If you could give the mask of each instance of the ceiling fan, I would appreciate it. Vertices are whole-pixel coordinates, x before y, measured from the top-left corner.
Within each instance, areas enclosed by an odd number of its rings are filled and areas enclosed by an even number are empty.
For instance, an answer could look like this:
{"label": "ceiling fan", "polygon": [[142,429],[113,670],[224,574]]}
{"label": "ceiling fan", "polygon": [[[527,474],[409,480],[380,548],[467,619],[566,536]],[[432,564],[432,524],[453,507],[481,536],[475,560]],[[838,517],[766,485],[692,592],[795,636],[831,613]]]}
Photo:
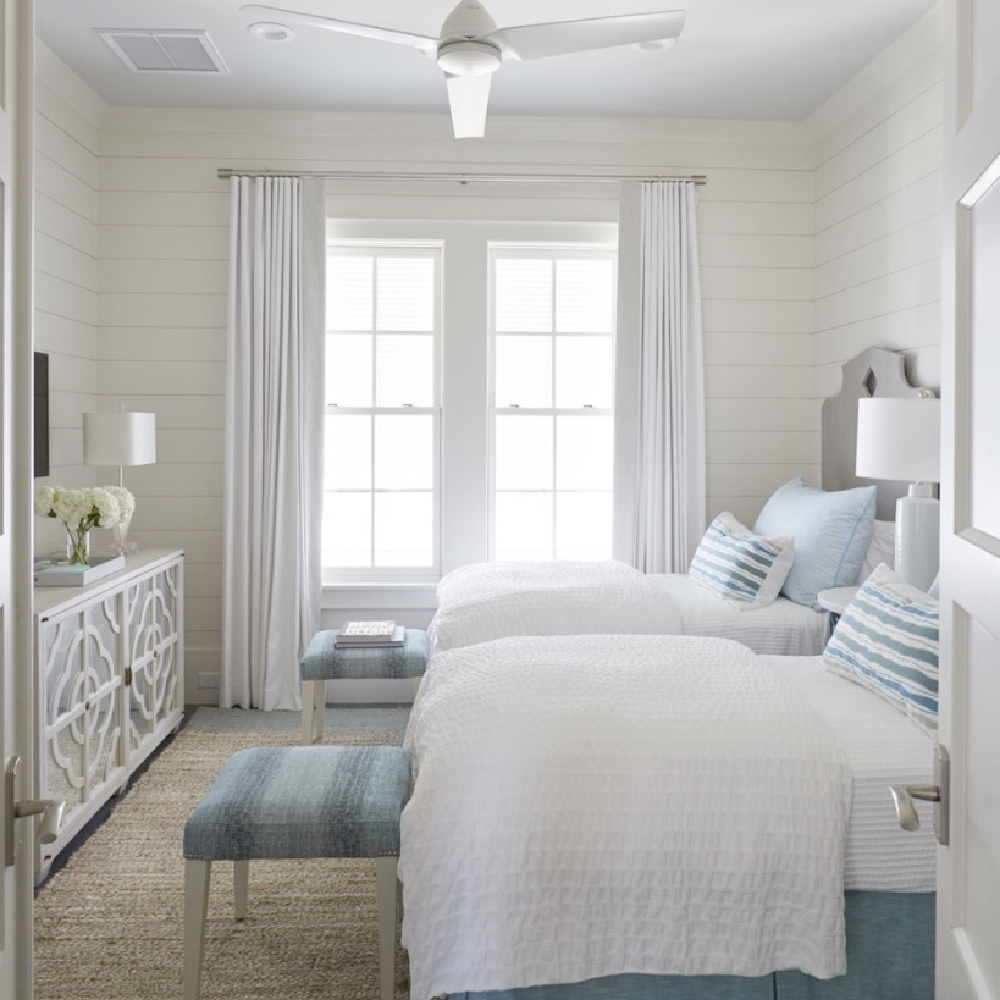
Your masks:
{"label": "ceiling fan", "polygon": [[676,39],[684,26],[685,13],[681,10],[610,16],[500,28],[478,0],[461,0],[443,22],[439,38],[383,27],[345,21],[321,15],[258,4],[243,5],[242,10],[277,15],[283,19],[341,33],[410,46],[433,58],[444,72],[455,137],[483,137],[491,77],[505,59],[526,60],[616,46]]}

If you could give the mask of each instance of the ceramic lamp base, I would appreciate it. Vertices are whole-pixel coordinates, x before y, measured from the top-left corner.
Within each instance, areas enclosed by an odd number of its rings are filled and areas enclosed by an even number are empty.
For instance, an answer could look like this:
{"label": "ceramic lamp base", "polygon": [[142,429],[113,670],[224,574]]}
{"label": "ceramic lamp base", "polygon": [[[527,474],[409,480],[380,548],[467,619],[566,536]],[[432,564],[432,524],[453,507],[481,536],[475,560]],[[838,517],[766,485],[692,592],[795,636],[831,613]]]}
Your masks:
{"label": "ceramic lamp base", "polygon": [[899,498],[896,506],[895,573],[906,582],[926,592],[937,575],[939,567],[939,502],[932,494],[932,485],[916,483],[910,486],[907,496]]}

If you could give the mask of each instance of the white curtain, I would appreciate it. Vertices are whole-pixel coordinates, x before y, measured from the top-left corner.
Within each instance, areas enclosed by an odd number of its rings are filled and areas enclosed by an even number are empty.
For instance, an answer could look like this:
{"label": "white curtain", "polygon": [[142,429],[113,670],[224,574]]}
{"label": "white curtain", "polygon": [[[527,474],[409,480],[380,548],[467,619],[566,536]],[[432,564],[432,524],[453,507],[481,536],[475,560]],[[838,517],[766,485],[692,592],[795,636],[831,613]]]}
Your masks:
{"label": "white curtain", "polygon": [[321,587],[320,549],[323,459],[324,310],[325,271],[324,188],[322,180],[281,177],[232,178],[227,394],[221,707],[288,709],[301,708],[298,664],[307,643],[319,626]]}
{"label": "white curtain", "polygon": [[615,388],[614,556],[646,572],[686,572],[706,523],[704,384],[701,309],[697,248],[696,193],[693,181],[657,182],[622,182],[620,195],[618,315]]}

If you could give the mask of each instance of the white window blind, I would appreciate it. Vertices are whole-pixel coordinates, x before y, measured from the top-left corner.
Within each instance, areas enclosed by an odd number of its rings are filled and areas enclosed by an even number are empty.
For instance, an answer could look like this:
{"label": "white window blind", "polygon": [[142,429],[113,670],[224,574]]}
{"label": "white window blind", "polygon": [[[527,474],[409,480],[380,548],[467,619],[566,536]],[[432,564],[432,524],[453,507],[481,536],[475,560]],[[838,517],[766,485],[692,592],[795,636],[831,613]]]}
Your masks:
{"label": "white window blind", "polygon": [[441,246],[333,242],[328,245],[327,268],[325,484],[322,549],[325,575],[331,579],[371,576],[431,578],[438,568],[438,362],[440,335],[440,300]]}
{"label": "white window blind", "polygon": [[613,352],[616,278],[614,251],[606,248],[490,244],[493,438],[492,457],[492,554],[497,560],[605,559],[611,553],[612,423]]}

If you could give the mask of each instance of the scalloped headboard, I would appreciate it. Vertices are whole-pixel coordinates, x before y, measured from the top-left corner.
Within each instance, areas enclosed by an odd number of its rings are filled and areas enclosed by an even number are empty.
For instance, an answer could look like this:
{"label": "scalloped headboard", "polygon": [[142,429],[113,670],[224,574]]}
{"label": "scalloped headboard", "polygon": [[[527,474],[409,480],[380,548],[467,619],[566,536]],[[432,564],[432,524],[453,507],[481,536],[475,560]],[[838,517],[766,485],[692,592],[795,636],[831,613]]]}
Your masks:
{"label": "scalloped headboard", "polygon": [[822,487],[827,490],[840,490],[875,482],[878,487],[876,517],[882,520],[894,520],[896,499],[907,493],[908,483],[859,478],[855,473],[858,399],[874,397],[916,397],[927,390],[910,385],[905,375],[903,354],[879,348],[868,348],[842,366],[842,382],[839,395],[824,400],[822,408]]}

